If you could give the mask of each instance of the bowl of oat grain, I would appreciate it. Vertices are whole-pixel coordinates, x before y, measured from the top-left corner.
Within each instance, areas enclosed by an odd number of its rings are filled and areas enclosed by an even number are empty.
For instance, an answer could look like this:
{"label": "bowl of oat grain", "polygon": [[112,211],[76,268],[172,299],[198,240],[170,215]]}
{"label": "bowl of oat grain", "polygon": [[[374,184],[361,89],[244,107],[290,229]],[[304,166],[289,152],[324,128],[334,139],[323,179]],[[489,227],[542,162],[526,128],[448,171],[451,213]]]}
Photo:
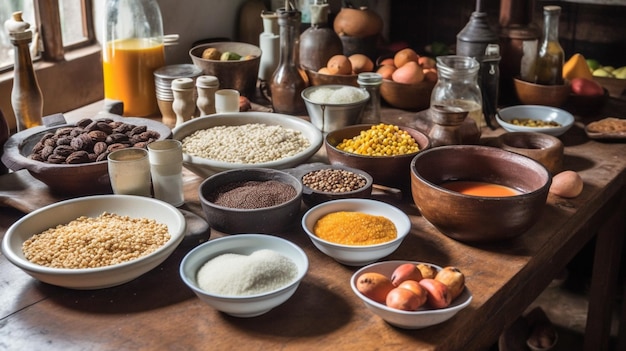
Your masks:
{"label": "bowl of oat grain", "polygon": [[108,288],[129,282],[150,271],[168,258],[184,238],[186,223],[182,213],[170,204],[152,198],[127,195],[97,195],[76,198],[52,204],[27,214],[9,228],[2,241],[2,253],[11,263],[38,280],[52,285],[81,290]]}
{"label": "bowl of oat grain", "polygon": [[173,138],[180,141],[183,146],[183,166],[203,178],[228,170],[256,168],[287,169],[302,164],[317,152],[323,143],[322,133],[310,122],[295,116],[263,112],[236,112],[210,115],[192,119],[173,129]]}

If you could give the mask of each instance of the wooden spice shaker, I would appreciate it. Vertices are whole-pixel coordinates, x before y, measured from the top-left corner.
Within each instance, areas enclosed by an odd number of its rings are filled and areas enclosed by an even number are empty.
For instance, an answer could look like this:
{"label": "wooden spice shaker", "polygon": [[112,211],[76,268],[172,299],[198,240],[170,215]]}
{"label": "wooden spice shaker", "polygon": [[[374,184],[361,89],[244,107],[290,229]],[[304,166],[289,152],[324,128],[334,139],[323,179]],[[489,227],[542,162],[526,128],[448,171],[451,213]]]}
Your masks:
{"label": "wooden spice shaker", "polygon": [[196,80],[197,95],[197,99],[196,104],[200,113],[200,116],[204,116],[214,114],[216,113],[215,104],[215,93],[219,88],[219,82],[218,78],[214,76],[205,75],[203,76],[199,76]]}
{"label": "wooden spice shaker", "polygon": [[191,78],[177,78],[172,81],[171,86],[174,98],[172,108],[176,115],[176,127],[180,126],[183,123],[193,118],[196,108],[196,104],[194,100],[194,80]]}

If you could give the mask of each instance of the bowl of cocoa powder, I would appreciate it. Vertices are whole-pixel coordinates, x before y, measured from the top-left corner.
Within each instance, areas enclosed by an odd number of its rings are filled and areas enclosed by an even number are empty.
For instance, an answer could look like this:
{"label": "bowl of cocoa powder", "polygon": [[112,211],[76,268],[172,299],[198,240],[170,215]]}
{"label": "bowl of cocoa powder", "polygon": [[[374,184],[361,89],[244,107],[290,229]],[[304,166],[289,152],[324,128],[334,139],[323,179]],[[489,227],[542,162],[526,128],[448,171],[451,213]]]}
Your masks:
{"label": "bowl of cocoa powder", "polygon": [[112,114],[104,114],[91,118],[85,118],[75,123],[64,123],[47,126],[32,127],[12,135],[5,144],[2,162],[12,171],[26,169],[33,177],[46,184],[52,192],[63,195],[84,195],[107,194],[112,192],[108,175],[107,154],[117,149],[129,147],[144,147],[152,141],[171,138],[172,130],[160,122],[144,118],[124,117]]}
{"label": "bowl of cocoa powder", "polygon": [[199,199],[206,218],[211,228],[227,234],[250,233],[268,234],[284,232],[297,224],[301,205],[303,188],[301,182],[294,176],[284,171],[264,168],[248,168],[221,172],[204,180],[199,187]]}

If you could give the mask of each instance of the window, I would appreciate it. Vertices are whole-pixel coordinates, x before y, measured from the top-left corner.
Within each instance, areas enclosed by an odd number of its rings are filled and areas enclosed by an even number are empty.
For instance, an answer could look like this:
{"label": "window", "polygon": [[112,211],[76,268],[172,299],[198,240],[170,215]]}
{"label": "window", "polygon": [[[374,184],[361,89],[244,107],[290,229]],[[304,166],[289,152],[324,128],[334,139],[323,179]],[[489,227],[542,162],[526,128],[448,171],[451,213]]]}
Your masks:
{"label": "window", "polygon": [[56,61],[62,59],[65,51],[93,42],[94,38],[92,26],[90,0],[3,0],[0,4],[0,20],[2,24],[2,32],[0,36],[0,69],[10,68],[13,62],[13,46],[10,42],[8,34],[4,27],[4,23],[17,11],[22,11],[24,20],[30,24],[33,31],[44,33],[44,37],[39,38],[40,40],[31,44],[36,47],[35,53],[43,52],[44,59]]}

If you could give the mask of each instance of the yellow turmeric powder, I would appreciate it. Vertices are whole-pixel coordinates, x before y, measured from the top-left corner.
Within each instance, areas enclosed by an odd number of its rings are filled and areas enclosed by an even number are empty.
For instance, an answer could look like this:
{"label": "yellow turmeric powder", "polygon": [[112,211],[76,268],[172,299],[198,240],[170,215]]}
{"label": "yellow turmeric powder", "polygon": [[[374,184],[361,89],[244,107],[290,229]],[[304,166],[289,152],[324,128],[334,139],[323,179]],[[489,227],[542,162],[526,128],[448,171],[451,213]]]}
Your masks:
{"label": "yellow turmeric powder", "polygon": [[316,222],[313,229],[315,235],[324,240],[335,243],[347,245],[369,245],[378,244],[390,241],[397,237],[397,230],[393,222],[384,216],[377,216],[359,212],[340,211],[325,215]]}

